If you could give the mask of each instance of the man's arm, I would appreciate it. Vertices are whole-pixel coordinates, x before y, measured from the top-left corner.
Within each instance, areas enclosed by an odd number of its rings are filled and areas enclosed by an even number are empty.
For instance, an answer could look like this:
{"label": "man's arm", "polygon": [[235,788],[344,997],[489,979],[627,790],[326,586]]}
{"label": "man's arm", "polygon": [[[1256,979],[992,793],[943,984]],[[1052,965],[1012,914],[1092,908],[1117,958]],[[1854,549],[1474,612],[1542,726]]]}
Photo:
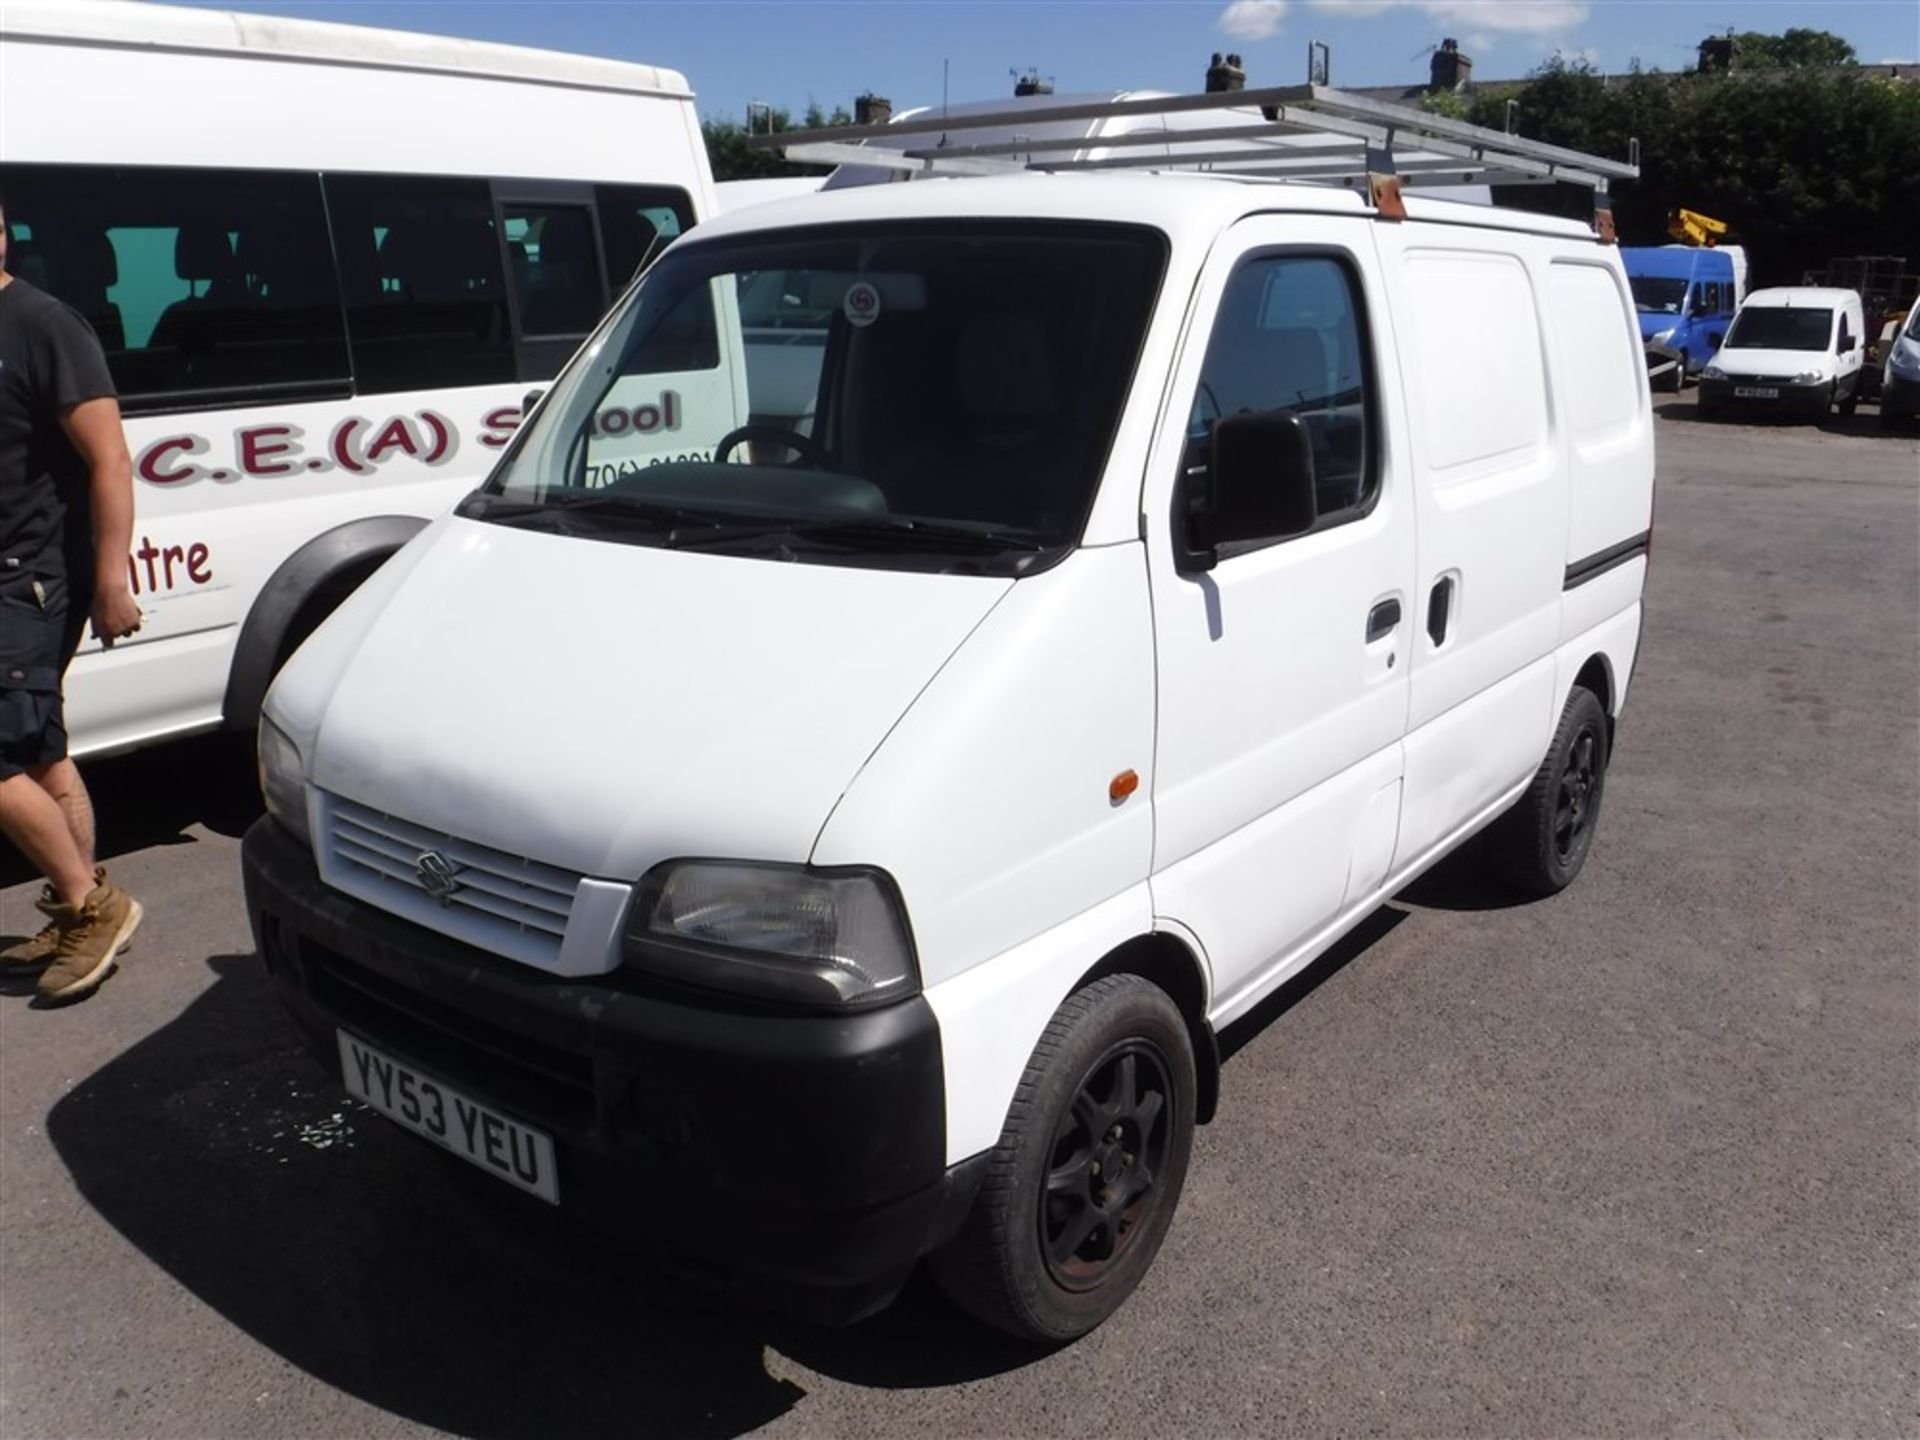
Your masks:
{"label": "man's arm", "polygon": [[90,618],[95,635],[107,646],[139,629],[142,616],[129,588],[127,556],[131,547],[134,507],[131,460],[124,436],[117,400],[109,396],[86,400],[62,412],[61,425],[88,468],[95,561],[94,594]]}

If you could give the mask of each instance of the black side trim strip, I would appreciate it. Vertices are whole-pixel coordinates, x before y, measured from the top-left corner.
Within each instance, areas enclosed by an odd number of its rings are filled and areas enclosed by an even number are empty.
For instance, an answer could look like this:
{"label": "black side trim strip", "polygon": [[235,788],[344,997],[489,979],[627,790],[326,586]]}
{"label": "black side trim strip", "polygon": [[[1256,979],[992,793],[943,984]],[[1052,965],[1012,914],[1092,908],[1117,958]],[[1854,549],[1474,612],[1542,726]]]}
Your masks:
{"label": "black side trim strip", "polygon": [[1569,590],[1584,584],[1613,569],[1647,553],[1649,548],[1651,531],[1643,531],[1638,535],[1569,564],[1566,569],[1563,590]]}

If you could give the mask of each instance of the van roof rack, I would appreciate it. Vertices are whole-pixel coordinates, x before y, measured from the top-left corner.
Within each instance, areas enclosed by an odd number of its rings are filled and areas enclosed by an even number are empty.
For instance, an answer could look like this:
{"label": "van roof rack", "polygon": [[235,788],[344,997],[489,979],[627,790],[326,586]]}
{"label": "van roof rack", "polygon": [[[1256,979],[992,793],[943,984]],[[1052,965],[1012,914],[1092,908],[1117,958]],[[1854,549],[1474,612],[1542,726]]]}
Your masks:
{"label": "van roof rack", "polygon": [[[1402,218],[1401,186],[1570,184],[1593,192],[1596,229],[1604,241],[1614,240],[1608,184],[1640,175],[1638,140],[1630,140],[1628,161],[1611,160],[1315,83],[1287,87],[1078,101],[1015,108],[916,114],[880,127],[851,125],[752,136],[749,147],[780,150],[790,162],[891,168],[907,177],[1125,169],[1184,170],[1365,188],[1383,218]],[[1020,134],[1075,122],[1157,119],[1161,126],[1115,133]],[[1168,128],[1168,117],[1204,115],[1203,123]],[[998,130],[1014,135],[968,143],[967,133]],[[1212,116],[1207,112],[1259,112],[1257,123],[1237,113]],[[898,143],[924,135],[929,143]]]}

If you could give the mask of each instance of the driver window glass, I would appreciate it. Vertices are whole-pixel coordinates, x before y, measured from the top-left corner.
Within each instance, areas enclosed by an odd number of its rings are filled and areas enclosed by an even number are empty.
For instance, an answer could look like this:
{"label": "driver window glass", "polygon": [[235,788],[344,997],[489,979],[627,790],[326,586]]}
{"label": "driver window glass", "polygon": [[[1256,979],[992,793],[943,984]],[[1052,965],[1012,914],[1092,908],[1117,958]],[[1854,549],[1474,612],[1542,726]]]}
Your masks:
{"label": "driver window glass", "polygon": [[1244,262],[1230,280],[1221,304],[1190,413],[1183,473],[1203,476],[1211,460],[1213,426],[1224,416],[1253,412],[1290,412],[1301,417],[1312,443],[1319,529],[1360,517],[1378,488],[1369,453],[1369,404],[1363,339],[1353,279],[1345,266],[1329,256],[1264,256]]}

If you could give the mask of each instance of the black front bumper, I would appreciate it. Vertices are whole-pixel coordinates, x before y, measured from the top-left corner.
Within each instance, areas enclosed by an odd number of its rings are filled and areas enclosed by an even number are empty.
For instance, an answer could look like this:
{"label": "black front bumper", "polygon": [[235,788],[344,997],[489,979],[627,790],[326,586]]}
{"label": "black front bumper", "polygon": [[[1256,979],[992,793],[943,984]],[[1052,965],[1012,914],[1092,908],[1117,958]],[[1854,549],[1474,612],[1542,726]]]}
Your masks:
{"label": "black front bumper", "polygon": [[[1826,417],[1836,396],[1834,383],[1828,380],[1802,385],[1779,379],[1737,377],[1729,379],[1701,379],[1697,403],[1703,410],[1725,412],[1734,411]],[[1772,389],[1778,393],[1771,397],[1740,395],[1739,390]]]}
{"label": "black front bumper", "polygon": [[[850,1319],[885,1302],[924,1254],[956,1230],[977,1187],[979,1164],[945,1165],[943,1061],[936,1018],[922,997],[847,1017],[738,1011],[628,986],[614,978],[564,979],[489,955],[354,900],[322,884],[307,848],[265,818],[244,837],[243,872],[249,913],[260,953],[292,1016],[327,1069],[338,1075],[340,1027],[552,1135],[563,1211],[706,1280],[746,1285],[765,1298],[827,1318]],[[513,1203],[544,1204],[501,1187]]]}

